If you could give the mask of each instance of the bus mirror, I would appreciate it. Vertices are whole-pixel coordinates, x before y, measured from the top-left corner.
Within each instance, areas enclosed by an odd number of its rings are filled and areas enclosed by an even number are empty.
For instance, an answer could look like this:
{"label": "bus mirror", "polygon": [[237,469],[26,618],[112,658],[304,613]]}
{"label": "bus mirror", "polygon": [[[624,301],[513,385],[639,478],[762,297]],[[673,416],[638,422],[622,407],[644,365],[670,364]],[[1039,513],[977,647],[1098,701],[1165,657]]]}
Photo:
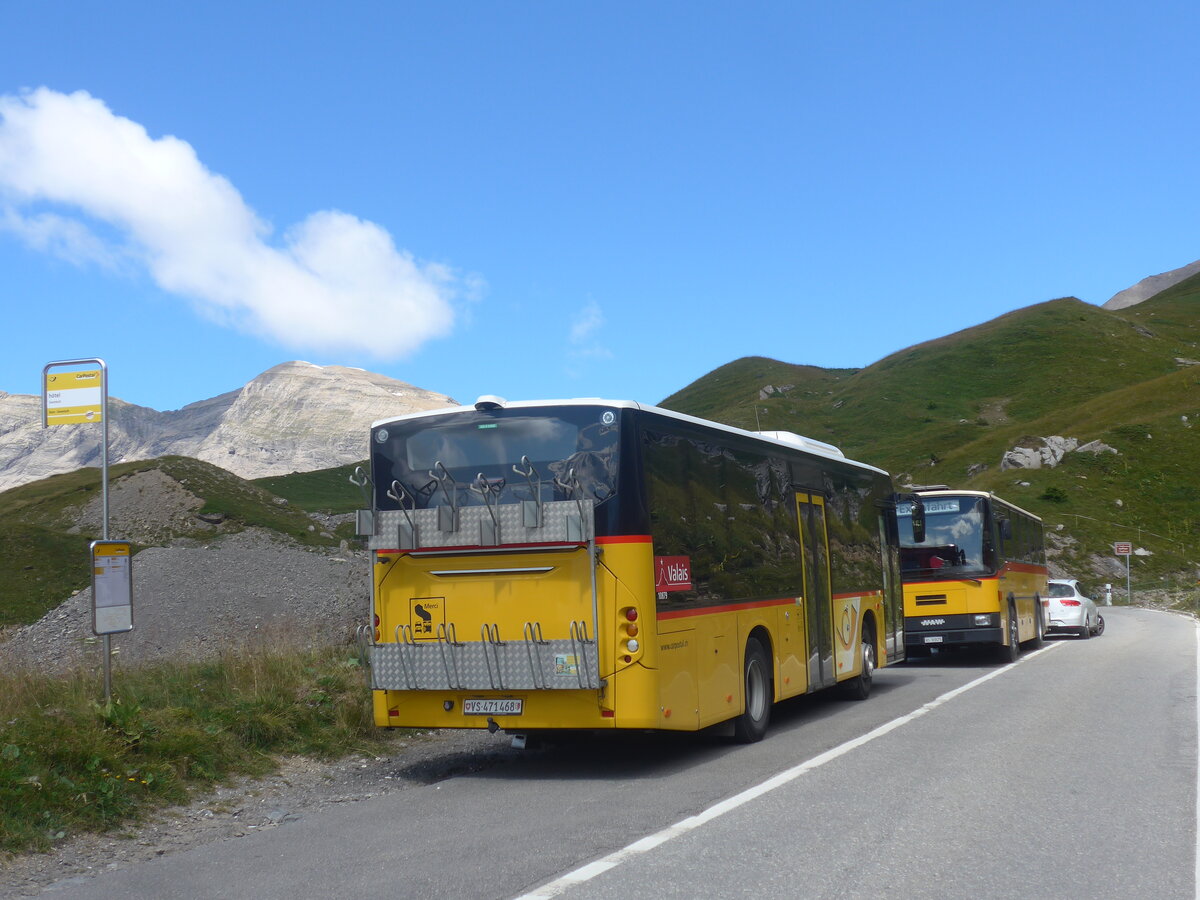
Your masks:
{"label": "bus mirror", "polygon": [[912,508],[911,515],[911,527],[913,538],[913,542],[919,544],[925,542],[926,536],[925,509],[922,500],[914,495],[911,499]]}

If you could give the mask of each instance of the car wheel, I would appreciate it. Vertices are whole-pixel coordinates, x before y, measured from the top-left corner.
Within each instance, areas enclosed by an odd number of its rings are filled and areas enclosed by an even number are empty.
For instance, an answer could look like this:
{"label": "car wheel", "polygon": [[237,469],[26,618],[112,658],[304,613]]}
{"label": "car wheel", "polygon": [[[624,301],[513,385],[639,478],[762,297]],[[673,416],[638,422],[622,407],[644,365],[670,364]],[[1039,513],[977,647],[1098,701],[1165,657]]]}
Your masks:
{"label": "car wheel", "polygon": [[769,721],[772,701],[771,690],[771,672],[766,653],[758,639],[752,638],[747,642],[744,663],[744,686],[745,710],[734,722],[734,732],[737,740],[744,743],[756,742],[762,739],[766,732]]}
{"label": "car wheel", "polygon": [[1101,635],[1104,631],[1105,623],[1102,615],[1098,614],[1097,617],[1097,624],[1095,632],[1097,636]]}
{"label": "car wheel", "polygon": [[1088,623],[1085,615],[1084,623],[1078,630],[1079,637],[1082,639],[1088,639],[1092,636],[1092,631],[1091,627]]}

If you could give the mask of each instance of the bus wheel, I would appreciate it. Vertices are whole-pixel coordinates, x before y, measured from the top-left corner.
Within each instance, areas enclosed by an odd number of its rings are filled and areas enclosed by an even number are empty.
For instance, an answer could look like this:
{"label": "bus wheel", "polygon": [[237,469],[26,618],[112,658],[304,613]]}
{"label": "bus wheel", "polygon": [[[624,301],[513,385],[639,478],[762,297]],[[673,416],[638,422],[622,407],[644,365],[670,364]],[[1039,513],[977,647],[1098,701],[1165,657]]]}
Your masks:
{"label": "bus wheel", "polygon": [[1020,655],[1019,632],[1019,624],[1016,613],[1015,605],[1010,602],[1008,612],[1008,645],[1000,647],[1001,657],[1005,662],[1016,662]]}
{"label": "bus wheel", "polygon": [[1044,642],[1044,634],[1043,611],[1041,600],[1039,595],[1035,595],[1035,637],[1029,642],[1033,648],[1040,648]]}
{"label": "bus wheel", "polygon": [[772,702],[770,668],[766,653],[759,641],[753,638],[747,641],[744,664],[745,711],[734,722],[734,733],[737,740],[744,743],[756,742],[762,739],[766,732],[769,721]]}
{"label": "bus wheel", "polygon": [[862,667],[860,674],[845,682],[840,685],[842,695],[848,699],[857,700],[865,700],[869,696],[872,684],[873,674],[876,667],[876,650],[873,624],[865,621],[861,643]]}

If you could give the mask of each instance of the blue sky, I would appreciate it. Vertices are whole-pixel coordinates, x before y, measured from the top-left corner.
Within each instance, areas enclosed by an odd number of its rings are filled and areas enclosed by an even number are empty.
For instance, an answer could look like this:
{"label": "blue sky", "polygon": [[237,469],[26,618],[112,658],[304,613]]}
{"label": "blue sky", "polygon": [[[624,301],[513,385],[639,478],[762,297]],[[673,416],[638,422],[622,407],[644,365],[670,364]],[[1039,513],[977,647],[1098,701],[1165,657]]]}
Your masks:
{"label": "blue sky", "polygon": [[1200,14],[1196,3],[623,3],[212,3],[189,5],[116,2],[7,4],[0,68],[0,258],[5,334],[0,391],[37,394],[43,364],[60,358],[105,357],[113,396],[165,411],[236,388],[271,366],[290,359],[367,368],[467,402],[486,392],[517,399],[594,396],[657,402],[722,364],[750,354],[827,367],[863,367],[895,351],[1060,295],[1099,304],[1142,278],[1200,259],[1197,82],[1193,45]]}

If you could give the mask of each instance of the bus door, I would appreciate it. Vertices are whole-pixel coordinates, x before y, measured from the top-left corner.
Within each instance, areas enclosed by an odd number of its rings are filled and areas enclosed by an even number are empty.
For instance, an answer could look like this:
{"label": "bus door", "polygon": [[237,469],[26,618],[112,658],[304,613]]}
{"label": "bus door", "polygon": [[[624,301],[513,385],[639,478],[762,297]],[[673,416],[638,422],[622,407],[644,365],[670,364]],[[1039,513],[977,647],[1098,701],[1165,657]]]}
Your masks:
{"label": "bus door", "polygon": [[833,640],[833,616],[829,569],[829,549],[825,515],[824,498],[819,495],[797,492],[796,497],[797,515],[803,559],[806,627],[808,648],[808,682],[810,691],[835,684],[836,679]]}

